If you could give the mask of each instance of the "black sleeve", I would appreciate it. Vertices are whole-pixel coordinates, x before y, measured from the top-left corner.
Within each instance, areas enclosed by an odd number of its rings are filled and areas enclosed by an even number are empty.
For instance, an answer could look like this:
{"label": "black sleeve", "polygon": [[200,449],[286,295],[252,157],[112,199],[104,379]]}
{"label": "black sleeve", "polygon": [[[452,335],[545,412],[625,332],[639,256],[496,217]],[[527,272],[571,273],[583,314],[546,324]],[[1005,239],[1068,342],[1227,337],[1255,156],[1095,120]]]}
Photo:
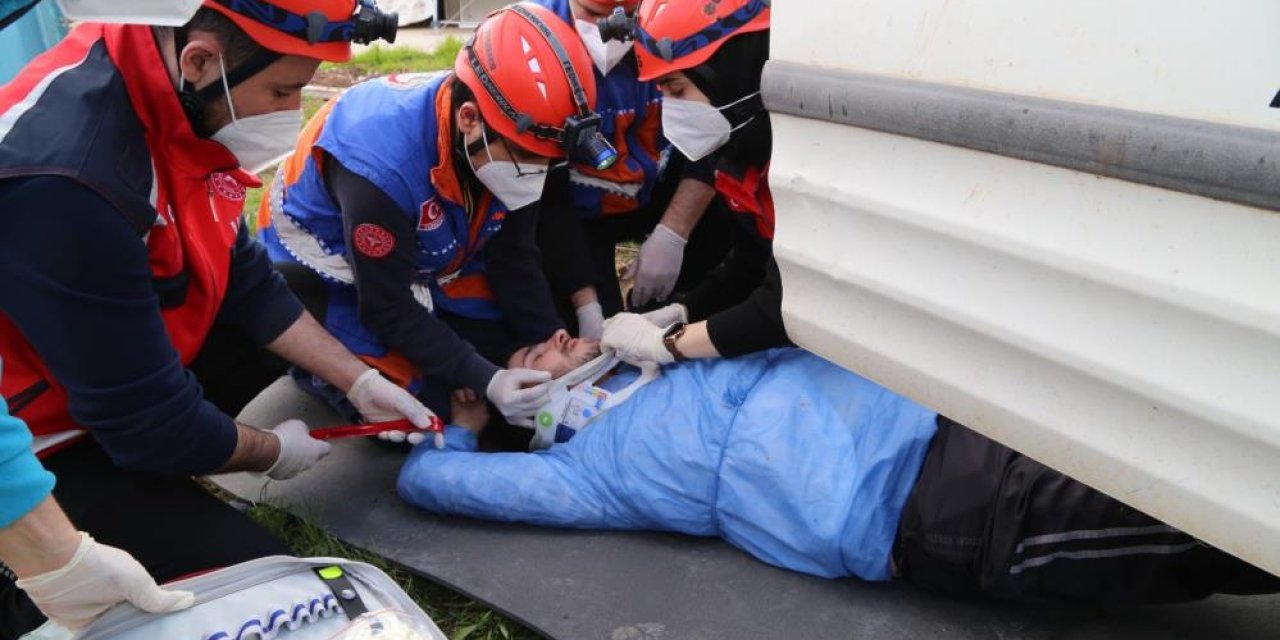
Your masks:
{"label": "black sleeve", "polygon": [[542,342],[564,326],[556,311],[549,284],[543,272],[541,255],[536,240],[539,206],[535,203],[521,209],[509,212],[500,228],[485,247],[485,265],[488,281],[507,324],[526,345]]}
{"label": "black sleeve", "polygon": [[748,232],[736,220],[731,223],[732,242],[730,251],[722,263],[712,270],[699,285],[677,300],[687,306],[690,321],[700,321],[739,303],[748,297],[765,279],[767,265],[772,257],[769,243]]}
{"label": "black sleeve", "polygon": [[[146,245],[119,212],[95,193],[68,178],[51,177],[0,180],[0,310],[20,330],[67,393],[69,413],[76,423],[89,430],[117,466],[161,473],[199,475],[217,470],[232,456],[238,436],[232,419],[204,400],[195,377],[183,367],[168,336],[152,277]],[[0,356],[13,346],[0,344]]]}
{"label": "black sleeve", "polygon": [[676,155],[682,163],[680,177],[697,180],[713,187],[715,186],[715,166],[711,156],[696,161],[689,161],[678,151],[673,148],[672,153],[674,158]]}
{"label": "black sleeve", "polygon": [[782,292],[779,270],[774,259],[770,258],[766,266],[764,281],[742,302],[707,318],[708,333],[714,346],[723,357],[732,357],[776,347],[791,346],[791,342],[786,333],[781,314]]}
{"label": "black sleeve", "polygon": [[247,225],[241,224],[232,258],[230,278],[225,298],[217,320],[242,330],[260,347],[275,340],[301,316],[302,305],[286,284],[284,278],[273,268],[264,248],[248,235]]}
{"label": "black sleeve", "polygon": [[586,287],[595,285],[595,276],[587,239],[570,199],[569,172],[567,168],[553,170],[548,178],[538,215],[537,238],[544,262],[544,269],[553,293],[557,298],[566,299],[573,293]]}
{"label": "black sleeve", "polygon": [[[331,156],[325,155],[324,180],[343,214],[344,232],[357,290],[360,321],[390,347],[400,352],[427,376],[442,381],[454,388],[463,387],[484,393],[490,380],[499,368],[478,354],[473,346],[458,336],[451,328],[415,300],[411,288],[417,276],[415,259],[416,231],[411,220],[390,197],[366,179],[348,170]],[[394,239],[394,249],[384,257],[374,258],[353,249],[353,230],[363,224],[375,225],[389,232]]]}

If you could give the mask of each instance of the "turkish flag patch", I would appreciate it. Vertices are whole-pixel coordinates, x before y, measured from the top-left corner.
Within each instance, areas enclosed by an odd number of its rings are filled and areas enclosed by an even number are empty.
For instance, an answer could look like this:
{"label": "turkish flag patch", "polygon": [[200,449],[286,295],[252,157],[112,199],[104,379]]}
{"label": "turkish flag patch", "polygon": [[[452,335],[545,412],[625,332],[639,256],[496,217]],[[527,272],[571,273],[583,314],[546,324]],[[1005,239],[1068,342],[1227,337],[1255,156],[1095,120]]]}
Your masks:
{"label": "turkish flag patch", "polygon": [[423,203],[420,208],[420,215],[417,230],[426,232],[433,231],[441,227],[445,220],[445,215],[443,209],[435,197]]}
{"label": "turkish flag patch", "polygon": [[395,249],[395,238],[388,230],[378,225],[370,223],[364,223],[357,226],[353,233],[353,240],[356,251],[365,256],[376,259],[382,258],[390,254]]}

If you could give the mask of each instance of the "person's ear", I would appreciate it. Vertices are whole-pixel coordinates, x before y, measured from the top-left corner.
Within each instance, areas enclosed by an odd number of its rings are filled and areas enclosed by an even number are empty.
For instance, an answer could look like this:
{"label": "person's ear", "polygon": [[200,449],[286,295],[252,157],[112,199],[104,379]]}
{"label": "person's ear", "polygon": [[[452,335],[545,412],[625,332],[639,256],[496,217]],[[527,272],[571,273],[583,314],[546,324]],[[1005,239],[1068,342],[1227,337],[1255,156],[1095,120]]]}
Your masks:
{"label": "person's ear", "polygon": [[216,43],[206,39],[193,39],[185,45],[182,51],[178,53],[178,67],[181,78],[197,89],[202,88],[217,80],[221,75],[222,71],[219,62],[220,48]]}
{"label": "person's ear", "polygon": [[482,123],[480,111],[477,104],[472,101],[465,101],[458,109],[455,119],[457,128],[467,142],[479,137],[479,128]]}

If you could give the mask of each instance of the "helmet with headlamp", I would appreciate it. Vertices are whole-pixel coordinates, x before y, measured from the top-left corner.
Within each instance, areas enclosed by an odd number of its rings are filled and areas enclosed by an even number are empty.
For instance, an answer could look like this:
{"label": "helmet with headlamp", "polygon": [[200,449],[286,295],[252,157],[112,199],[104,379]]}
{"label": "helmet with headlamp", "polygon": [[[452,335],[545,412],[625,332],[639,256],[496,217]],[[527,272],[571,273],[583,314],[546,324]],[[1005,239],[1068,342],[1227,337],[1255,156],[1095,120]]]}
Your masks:
{"label": "helmet with headlamp", "polygon": [[[231,94],[232,89],[287,55],[342,63],[350,59],[352,42],[366,44],[379,39],[394,42],[398,25],[397,14],[380,12],[374,0],[203,0],[200,8],[221,14],[260,47],[255,54],[228,69],[224,56],[218,55],[221,79],[199,89],[188,86],[184,79],[179,88],[180,103],[196,131],[223,144],[237,157],[243,169],[259,173],[290,152],[301,126],[301,111],[293,109],[248,116],[237,113]],[[225,99],[232,121],[216,131],[206,131],[202,117],[206,104]],[[180,56],[188,41],[189,27],[184,25],[174,28],[175,51]]]}
{"label": "helmet with headlamp", "polygon": [[592,108],[596,99],[596,87],[591,58],[571,27],[544,7],[526,3],[510,5],[490,15],[477,29],[456,59],[455,74],[474,94],[486,125],[524,150],[548,158],[565,158],[604,170],[617,161],[617,152],[600,132],[602,119]]}

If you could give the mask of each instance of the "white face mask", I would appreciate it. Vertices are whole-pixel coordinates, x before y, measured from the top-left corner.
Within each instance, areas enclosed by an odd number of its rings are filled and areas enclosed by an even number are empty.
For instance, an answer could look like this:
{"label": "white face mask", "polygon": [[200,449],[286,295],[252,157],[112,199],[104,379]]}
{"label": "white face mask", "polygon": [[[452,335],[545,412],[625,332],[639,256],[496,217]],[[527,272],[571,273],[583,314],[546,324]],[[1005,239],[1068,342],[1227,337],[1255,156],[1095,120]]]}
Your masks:
{"label": "white face mask", "polygon": [[219,61],[224,89],[232,121],[213,134],[211,139],[222,144],[235,155],[243,170],[256,174],[262,172],[293,152],[303,124],[301,110],[288,110],[241,118],[237,118],[226,79],[225,67],[220,54]]}
{"label": "white face mask", "polygon": [[723,110],[755,97],[757,92],[719,108],[696,101],[674,98],[664,98],[662,105],[662,113],[664,135],[689,161],[697,161],[708,156],[729,142],[732,133],[754,120],[755,116],[734,127],[723,114]]}
{"label": "white face mask", "polygon": [[582,20],[575,20],[576,28],[593,61],[602,74],[607,75],[626,55],[631,49],[633,43],[613,40],[604,43],[597,25],[594,21]]}
{"label": "white face mask", "polygon": [[496,161],[491,154],[485,128],[482,124],[481,135],[489,162],[477,169],[472,161],[469,153],[464,152],[473,171],[482,184],[509,210],[517,210],[540,200],[547,176],[547,167],[537,165],[537,170],[533,172],[522,172],[515,161]]}
{"label": "white face mask", "polygon": [[180,26],[186,24],[202,4],[201,0],[59,0],[57,4],[66,17],[75,21],[142,24],[164,26]]}

